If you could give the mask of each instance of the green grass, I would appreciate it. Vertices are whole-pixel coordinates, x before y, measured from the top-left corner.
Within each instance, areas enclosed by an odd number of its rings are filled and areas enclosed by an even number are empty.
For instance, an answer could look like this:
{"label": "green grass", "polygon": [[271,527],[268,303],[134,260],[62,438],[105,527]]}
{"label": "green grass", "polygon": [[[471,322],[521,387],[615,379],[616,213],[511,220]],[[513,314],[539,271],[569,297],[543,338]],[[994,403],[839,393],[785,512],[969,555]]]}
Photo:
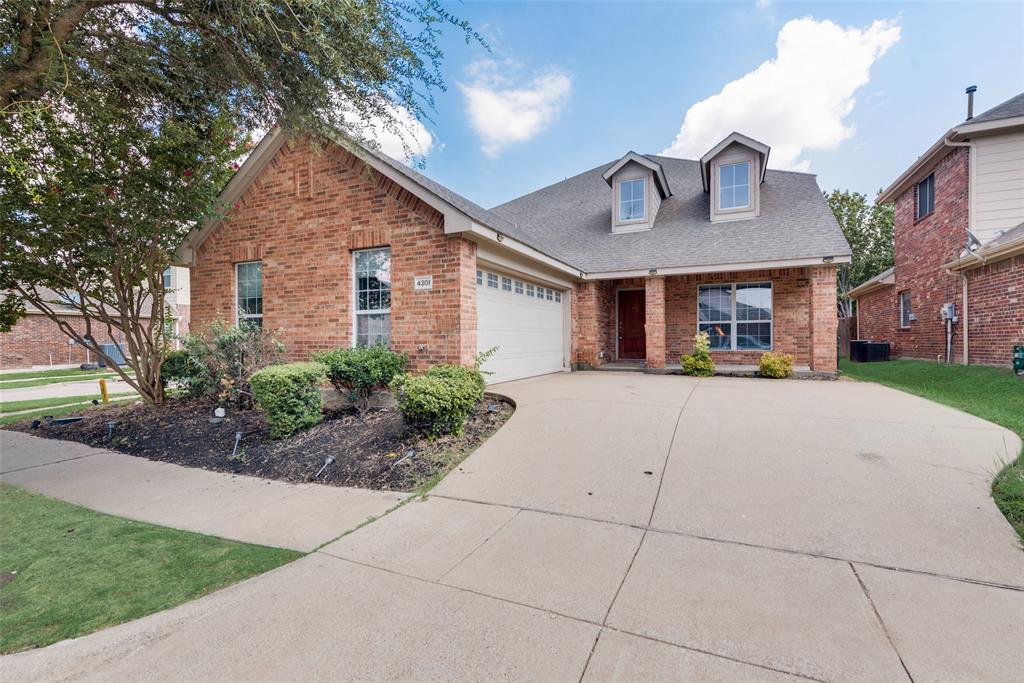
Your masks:
{"label": "green grass", "polygon": [[53,376],[49,376],[13,381],[9,381],[8,375],[0,375],[0,390],[10,390],[14,389],[35,387],[58,383],[83,381],[117,377],[116,373],[91,371],[88,372],[78,371],[72,376],[67,377]]}
{"label": "green grass", "polygon": [[82,370],[78,368],[67,368],[65,369],[42,370],[11,372],[0,373],[0,381],[5,381],[17,379],[31,379],[48,378],[60,376],[75,375],[80,375],[86,378],[96,375],[100,375],[111,372],[105,369],[89,370]]}
{"label": "green grass", "polygon": [[[1024,381],[1007,369],[978,366],[946,365],[928,361],[898,360],[887,363],[853,363],[843,358],[840,363],[840,369],[844,375],[860,380],[875,382],[945,404],[1010,429],[1024,439]],[[1013,462],[1008,464],[997,474],[992,487],[993,499],[1024,542],[1024,452]]]}
{"label": "green grass", "polygon": [[[30,410],[34,408],[43,408],[78,403],[87,403],[93,400],[100,400],[100,393],[90,395],[85,395],[66,397],[59,397],[23,400],[19,401],[0,401],[0,413],[6,413],[23,410]],[[135,392],[123,392],[109,395],[113,398],[138,395]]]}
{"label": "green grass", "polygon": [[109,516],[0,483],[0,572],[17,572],[14,579],[0,590],[0,654],[43,646],[173,607],[296,559],[302,553],[240,543]]}
{"label": "green grass", "polygon": [[[6,415],[0,415],[0,425],[5,425],[23,421],[28,421],[41,418],[47,415],[58,417],[73,414],[83,413],[87,410],[92,411],[102,410],[105,406],[101,405],[95,407],[90,404],[82,404],[60,407],[46,408],[42,408],[28,412]],[[112,399],[109,405],[119,405],[126,401],[132,400],[131,396],[126,398],[118,398]]]}

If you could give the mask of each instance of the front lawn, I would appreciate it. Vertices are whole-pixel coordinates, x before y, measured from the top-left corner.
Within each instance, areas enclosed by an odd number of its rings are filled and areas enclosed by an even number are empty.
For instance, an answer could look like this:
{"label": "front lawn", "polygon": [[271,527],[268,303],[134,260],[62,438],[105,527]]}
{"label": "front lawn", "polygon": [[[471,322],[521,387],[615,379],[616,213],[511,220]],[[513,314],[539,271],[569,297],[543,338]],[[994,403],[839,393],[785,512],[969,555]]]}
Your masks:
{"label": "front lawn", "polygon": [[[1008,428],[1024,438],[1024,380],[1014,375],[1010,370],[980,366],[949,365],[917,360],[897,360],[886,363],[854,363],[844,359],[839,363],[843,375],[856,379],[875,382],[927,398],[950,406]],[[999,473],[993,483],[992,494],[998,506],[1024,541],[1024,453]]]}
{"label": "front lawn", "polygon": [[5,381],[20,379],[33,379],[63,377],[69,377],[68,381],[73,381],[79,379],[87,379],[97,376],[102,376],[111,372],[109,369],[101,368],[94,370],[81,370],[79,367],[59,369],[17,371],[0,373],[0,381],[7,382]]}
{"label": "front lawn", "polygon": [[286,563],[302,555],[293,551],[245,544],[113,517],[0,483],[0,654],[43,646],[170,608]]}
{"label": "front lawn", "polygon": [[[97,393],[90,395],[85,395],[19,400],[0,401],[0,413],[8,413],[59,406],[89,403],[94,400],[100,403],[101,395]],[[134,391],[109,394],[110,399],[138,395]]]}
{"label": "front lawn", "polygon": [[[119,376],[109,371],[86,371],[74,370],[65,375],[47,375],[17,379],[13,379],[8,375],[0,373],[0,390],[9,390],[23,388],[29,388],[53,384],[73,382],[82,382],[102,378],[111,379]],[[28,374],[26,373],[11,373],[15,374]]]}
{"label": "front lawn", "polygon": [[93,416],[105,410],[110,410],[127,402],[136,401],[137,397],[131,395],[112,399],[108,405],[100,403],[97,407],[87,403],[38,408],[25,412],[0,415],[0,425],[20,424],[29,425],[32,420],[41,419],[46,416],[61,417],[72,415],[86,415]]}

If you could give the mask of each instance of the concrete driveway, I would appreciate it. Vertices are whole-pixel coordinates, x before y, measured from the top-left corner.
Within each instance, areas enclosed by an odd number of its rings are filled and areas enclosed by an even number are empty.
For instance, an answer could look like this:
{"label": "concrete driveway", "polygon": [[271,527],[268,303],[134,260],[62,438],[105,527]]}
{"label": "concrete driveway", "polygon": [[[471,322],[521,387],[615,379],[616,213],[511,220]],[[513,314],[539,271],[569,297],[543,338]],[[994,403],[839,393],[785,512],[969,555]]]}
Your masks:
{"label": "concrete driveway", "polygon": [[939,405],[874,385],[860,383],[689,378],[615,373],[574,373],[496,386],[518,403],[510,422],[441,483],[426,502],[414,502],[288,566],[167,612],[35,652],[0,659],[4,678],[126,680],[434,679],[629,680],[1018,681],[1024,679],[1024,552],[989,496],[989,483],[999,463],[1017,455],[1020,441],[1006,430]]}

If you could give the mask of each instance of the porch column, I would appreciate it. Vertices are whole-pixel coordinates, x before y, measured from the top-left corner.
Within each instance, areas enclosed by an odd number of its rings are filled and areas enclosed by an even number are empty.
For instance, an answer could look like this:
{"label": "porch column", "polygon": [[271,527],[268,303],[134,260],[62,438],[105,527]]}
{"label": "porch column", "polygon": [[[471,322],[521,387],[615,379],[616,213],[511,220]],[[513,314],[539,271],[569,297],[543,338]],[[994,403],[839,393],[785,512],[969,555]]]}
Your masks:
{"label": "porch column", "polygon": [[810,267],[810,361],[811,371],[833,373],[837,372],[837,353],[836,338],[838,330],[837,291],[837,266],[832,266]]}
{"label": "porch column", "polygon": [[666,367],[666,334],[665,311],[665,278],[658,276],[648,276],[645,281],[646,318],[645,317],[646,355],[647,367],[660,369]]}

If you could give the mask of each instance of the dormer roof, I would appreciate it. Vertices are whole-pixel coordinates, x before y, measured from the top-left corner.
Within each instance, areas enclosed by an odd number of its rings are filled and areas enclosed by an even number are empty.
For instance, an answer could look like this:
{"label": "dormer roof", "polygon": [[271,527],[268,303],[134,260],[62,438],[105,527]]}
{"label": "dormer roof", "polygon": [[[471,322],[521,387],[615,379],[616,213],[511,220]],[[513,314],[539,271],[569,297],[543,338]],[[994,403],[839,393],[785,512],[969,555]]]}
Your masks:
{"label": "dormer roof", "polygon": [[639,165],[653,172],[656,186],[662,199],[666,199],[672,194],[662,165],[648,158],[633,151],[629,151],[622,157],[607,168],[601,176],[610,187],[613,182],[613,176],[621,169],[631,162]]}
{"label": "dormer roof", "polygon": [[737,132],[733,132],[702,156],[700,160],[702,184],[705,192],[710,192],[710,178],[709,167],[712,160],[733,143],[749,148],[760,156],[760,182],[764,182],[768,157],[770,153],[770,147],[758,141]]}

